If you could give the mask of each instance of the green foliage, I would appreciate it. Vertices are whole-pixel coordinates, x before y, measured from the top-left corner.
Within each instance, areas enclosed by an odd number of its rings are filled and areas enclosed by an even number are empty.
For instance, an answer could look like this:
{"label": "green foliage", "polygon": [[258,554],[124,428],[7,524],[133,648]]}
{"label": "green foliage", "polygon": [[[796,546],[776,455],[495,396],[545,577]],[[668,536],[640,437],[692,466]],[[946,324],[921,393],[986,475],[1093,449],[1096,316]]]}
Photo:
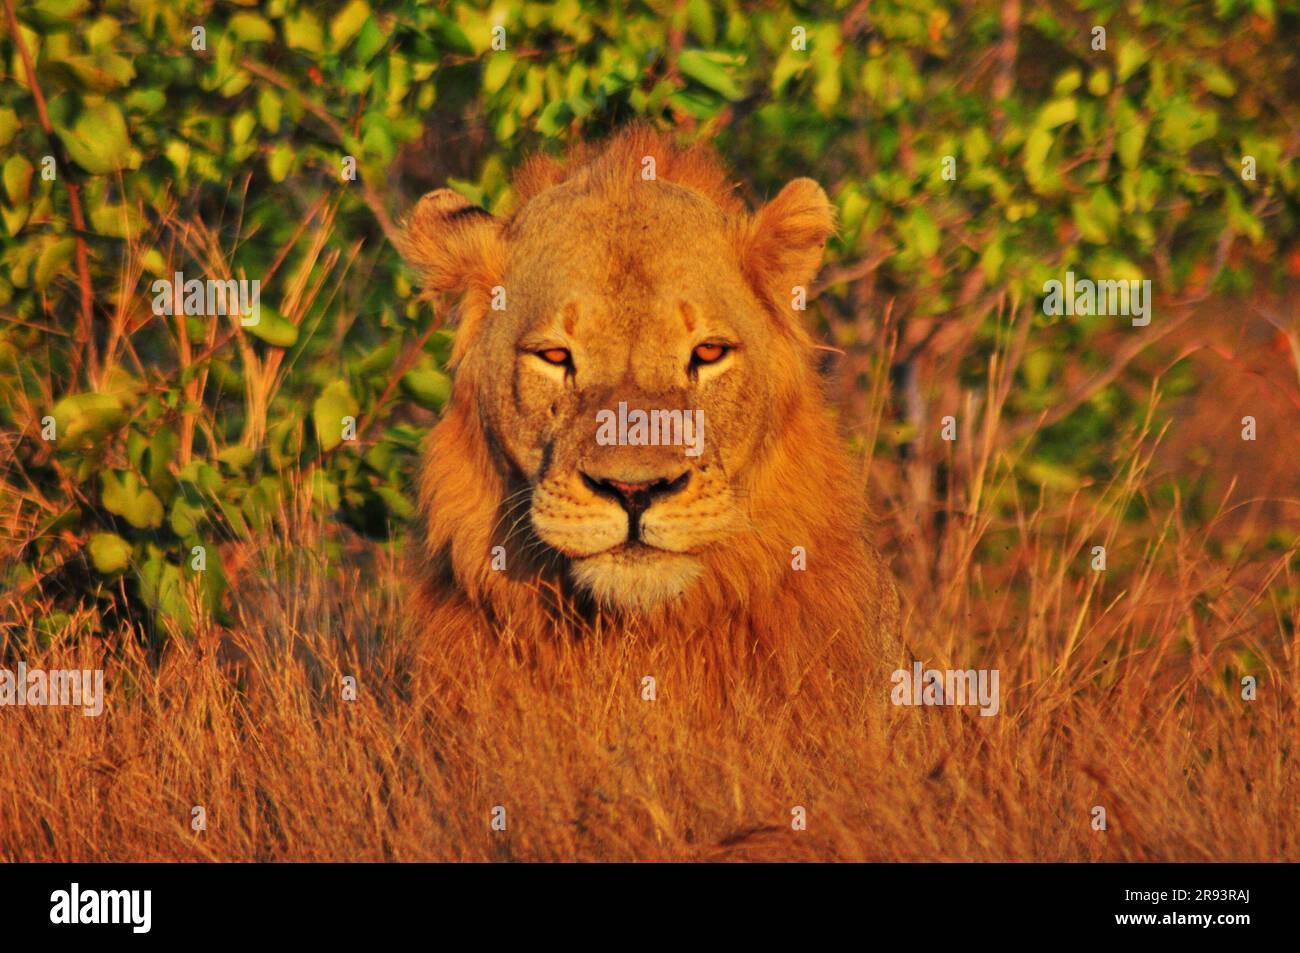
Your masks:
{"label": "green foliage", "polygon": [[[15,463],[3,475],[23,544],[4,561],[0,586],[19,588],[78,563],[103,580],[72,595],[108,597],[122,573],[140,602],[187,628],[192,598],[220,608],[223,545],[256,541],[301,483],[361,533],[385,535],[413,513],[407,490],[419,439],[449,397],[448,336],[384,239],[418,192],[447,183],[493,210],[509,207],[508,169],[532,149],[554,150],[638,116],[715,142],[760,199],[794,175],[815,175],[833,196],[841,219],[833,259],[877,262],[856,288],[834,279],[821,297],[835,342],[851,351],[871,345],[851,315],[859,301],[892,302],[898,319],[966,322],[978,346],[969,381],[978,385],[1009,302],[1038,315],[1010,411],[1035,414],[1062,400],[1067,365],[1097,369],[1106,358],[1094,344],[1114,322],[1046,320],[1034,307],[1045,281],[1071,268],[1094,275],[1153,277],[1160,311],[1281,260],[1296,220],[1296,106],[1283,80],[1297,59],[1295,6],[1248,0],[1195,4],[1025,6],[1015,61],[999,60],[1002,4],[923,1],[878,4],[600,3],[242,0],[23,0],[15,10],[48,112],[47,132],[13,31],[0,31],[0,147],[4,147],[0,278],[0,425],[14,435]],[[1047,430],[1024,458],[1026,480],[1067,487],[1107,463],[1106,441],[1142,408],[1111,388]],[[200,278],[261,280],[260,319],[155,314],[153,282],[179,273]],[[195,582],[188,554],[206,545],[209,577]],[[1095,25],[1108,29],[1106,50],[1091,47]],[[1256,158],[1258,178],[1242,179],[1243,156]],[[74,224],[74,188],[86,222]],[[48,415],[58,436],[41,436]]]}

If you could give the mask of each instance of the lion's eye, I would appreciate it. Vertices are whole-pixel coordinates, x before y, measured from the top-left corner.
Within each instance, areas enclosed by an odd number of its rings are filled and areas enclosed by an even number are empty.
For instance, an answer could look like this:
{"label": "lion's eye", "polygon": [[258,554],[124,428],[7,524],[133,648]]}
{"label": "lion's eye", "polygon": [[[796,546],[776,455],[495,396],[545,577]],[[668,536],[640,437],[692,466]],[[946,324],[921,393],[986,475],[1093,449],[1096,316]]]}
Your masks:
{"label": "lion's eye", "polygon": [[554,365],[566,365],[570,363],[571,359],[571,354],[568,349],[560,348],[551,348],[536,352],[538,356],[547,362]]}
{"label": "lion's eye", "polygon": [[726,345],[714,343],[705,343],[695,347],[692,353],[692,363],[697,366],[716,363],[724,357],[731,349]]}

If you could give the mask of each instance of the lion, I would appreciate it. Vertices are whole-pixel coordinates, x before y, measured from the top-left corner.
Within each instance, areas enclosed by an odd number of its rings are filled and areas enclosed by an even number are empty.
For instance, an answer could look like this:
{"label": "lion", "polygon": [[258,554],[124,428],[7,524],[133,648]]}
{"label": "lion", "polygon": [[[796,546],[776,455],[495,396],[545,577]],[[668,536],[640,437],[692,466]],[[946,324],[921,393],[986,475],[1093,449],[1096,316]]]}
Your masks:
{"label": "lion", "polygon": [[445,188],[423,196],[405,226],[400,247],[429,294],[459,297],[451,400],[428,439],[419,477],[419,524],[407,552],[413,628],[439,653],[475,632],[509,631],[515,646],[600,632],[605,639],[636,636],[691,655],[722,681],[754,668],[775,671],[785,688],[796,691],[811,679],[847,677],[898,650],[899,600],[889,570],[868,539],[864,478],[847,454],[816,370],[814,342],[797,302],[815,276],[834,223],[834,208],[816,181],[797,177],[754,213],[749,212],[706,147],[679,148],[649,127],[631,127],[600,146],[582,145],[562,161],[538,156],[519,167],[512,183],[517,205],[500,218]]}

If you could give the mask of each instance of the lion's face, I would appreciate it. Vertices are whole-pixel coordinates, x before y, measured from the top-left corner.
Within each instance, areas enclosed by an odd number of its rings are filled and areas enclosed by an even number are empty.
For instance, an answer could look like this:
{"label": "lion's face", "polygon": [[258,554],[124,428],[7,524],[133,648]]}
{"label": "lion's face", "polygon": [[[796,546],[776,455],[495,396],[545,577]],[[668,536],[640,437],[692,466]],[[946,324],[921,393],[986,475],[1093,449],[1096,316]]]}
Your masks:
{"label": "lion's face", "polygon": [[[571,579],[608,607],[646,609],[678,596],[701,577],[704,552],[748,527],[747,481],[777,427],[778,383],[796,358],[794,340],[760,298],[751,267],[753,220],[733,214],[708,196],[670,181],[636,181],[612,197],[582,175],[544,190],[503,226],[446,191],[426,196],[411,227],[437,223],[480,248],[482,311],[458,339],[462,375],[474,382],[476,408],[495,450],[506,458],[522,484],[502,510],[509,525],[506,550],[533,542],[566,559]],[[818,257],[830,221],[823,192],[804,179],[821,205],[822,225],[813,237]]]}
{"label": "lion's face", "polygon": [[528,518],[540,542],[570,559],[574,579],[606,604],[642,606],[670,598],[696,579],[701,550],[722,540],[745,524],[741,479],[772,423],[769,357],[774,345],[769,318],[744,279],[726,219],[712,203],[668,182],[645,188],[616,210],[567,182],[529,204],[514,224],[504,279],[505,309],[488,313],[480,346],[493,362],[480,391],[481,406],[496,439],[531,487]]}

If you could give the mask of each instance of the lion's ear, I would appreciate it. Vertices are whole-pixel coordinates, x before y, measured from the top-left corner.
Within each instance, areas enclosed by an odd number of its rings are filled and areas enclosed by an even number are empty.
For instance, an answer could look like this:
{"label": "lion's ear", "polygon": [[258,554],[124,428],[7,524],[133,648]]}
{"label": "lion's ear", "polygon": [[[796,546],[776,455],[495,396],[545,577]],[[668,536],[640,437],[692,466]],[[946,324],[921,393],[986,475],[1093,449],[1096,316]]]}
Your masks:
{"label": "lion's ear", "polygon": [[745,267],[756,287],[769,298],[790,302],[798,287],[806,288],[819,270],[826,241],[835,229],[835,210],[820,185],[808,178],[797,178],[790,182],[750,220],[743,255]]}
{"label": "lion's ear", "polygon": [[503,252],[499,223],[495,217],[450,189],[439,189],[422,196],[406,226],[399,242],[401,254],[422,274],[425,287],[430,290],[462,292],[472,288],[487,292],[500,281]]}

